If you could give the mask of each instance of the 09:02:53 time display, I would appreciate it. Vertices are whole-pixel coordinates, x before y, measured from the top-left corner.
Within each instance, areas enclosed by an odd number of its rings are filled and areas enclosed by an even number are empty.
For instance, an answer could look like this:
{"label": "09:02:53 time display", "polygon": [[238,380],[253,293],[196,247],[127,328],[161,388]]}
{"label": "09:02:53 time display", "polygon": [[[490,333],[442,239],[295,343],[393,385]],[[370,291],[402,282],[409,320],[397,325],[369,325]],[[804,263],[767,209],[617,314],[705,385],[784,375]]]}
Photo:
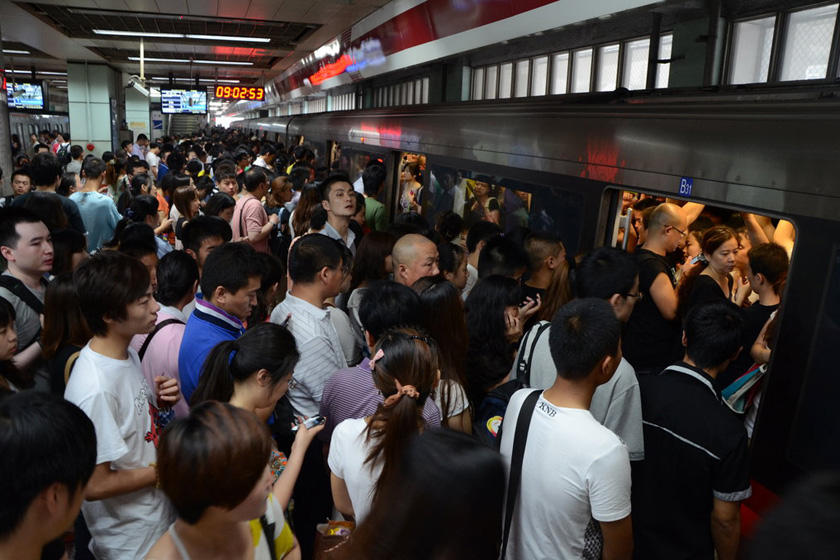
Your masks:
{"label": "09:02:53 time display", "polygon": [[215,89],[215,98],[245,100],[264,100],[264,89],[260,87],[234,86],[217,86]]}

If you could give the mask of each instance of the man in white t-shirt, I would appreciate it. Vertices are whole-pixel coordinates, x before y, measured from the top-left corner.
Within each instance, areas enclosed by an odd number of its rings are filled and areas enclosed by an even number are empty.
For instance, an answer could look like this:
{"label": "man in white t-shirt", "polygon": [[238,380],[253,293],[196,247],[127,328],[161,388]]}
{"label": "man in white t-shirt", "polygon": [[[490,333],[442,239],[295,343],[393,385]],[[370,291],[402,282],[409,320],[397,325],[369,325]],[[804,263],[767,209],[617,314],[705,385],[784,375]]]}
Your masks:
{"label": "man in white t-shirt", "polygon": [[[594,419],[589,409],[595,388],[610,380],[620,361],[620,324],[610,304],[602,299],[588,298],[571,301],[559,309],[552,322],[550,345],[557,372],[555,384],[541,394],[533,411],[522,461],[521,481],[518,495],[506,498],[516,500],[505,558],[523,560],[570,558],[590,558],[629,559],[632,554],[631,493],[630,466],[627,449],[617,436]],[[523,402],[532,390],[525,389],[513,394],[506,412],[501,443],[502,456],[510,469],[517,421]]]}
{"label": "man in white t-shirt", "polygon": [[83,410],[95,426],[97,447],[96,466],[86,492],[82,510],[92,537],[89,548],[99,560],[143,558],[174,518],[170,505],[162,492],[155,488],[156,474],[154,466],[159,438],[165,425],[173,416],[171,408],[181,397],[177,381],[160,376],[154,379],[155,387],[151,389],[143,376],[138,354],[128,346],[134,335],[149,332],[154,326],[159,306],[152,296],[149,273],[140,261],[119,253],[107,251],[98,253],[79,267],[74,274],[80,305],[93,337],[82,350],[74,366],[65,391],[65,398]]}

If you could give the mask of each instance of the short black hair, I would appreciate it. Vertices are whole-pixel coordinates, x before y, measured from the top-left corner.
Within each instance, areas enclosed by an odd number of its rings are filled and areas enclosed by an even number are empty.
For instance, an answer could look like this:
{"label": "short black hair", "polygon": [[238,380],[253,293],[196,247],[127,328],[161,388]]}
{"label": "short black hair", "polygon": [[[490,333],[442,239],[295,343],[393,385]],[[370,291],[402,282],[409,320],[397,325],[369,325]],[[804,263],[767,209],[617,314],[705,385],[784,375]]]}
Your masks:
{"label": "short black hair", "polygon": [[52,186],[61,175],[61,164],[56,156],[50,152],[43,152],[35,155],[32,159],[29,168],[33,183],[33,186]]}
{"label": "short black hair", "polygon": [[309,166],[301,164],[296,164],[291,171],[288,176],[294,190],[301,191],[307,184],[311,175],[311,169]]}
{"label": "short black hair", "polygon": [[371,284],[364,292],[359,309],[359,317],[362,327],[371,334],[374,340],[378,340],[384,333],[390,329],[403,326],[422,326],[423,318],[420,299],[416,292],[404,285],[388,280],[383,280]]}
{"label": "short black hair", "polygon": [[735,306],[728,302],[715,302],[701,305],[697,305],[690,309],[684,321],[684,331],[686,342],[686,354],[699,369],[717,368],[733,358],[742,344],[743,319]]}
{"label": "short black hair", "polygon": [[477,268],[479,279],[492,275],[500,275],[510,277],[514,277],[518,271],[528,268],[528,259],[524,250],[511,240],[501,235],[498,235],[489,239],[480,254]]}
{"label": "short black hair", "polygon": [[31,182],[31,174],[29,171],[28,167],[21,167],[14,170],[11,175],[12,182],[17,175],[28,177]]}
{"label": "short black hair", "polygon": [[134,197],[141,196],[143,187],[148,187],[154,183],[150,175],[146,173],[140,173],[133,176],[130,182],[130,191],[132,196]]}
{"label": "short black hair", "polygon": [[126,147],[133,144],[133,142],[129,140],[123,140],[120,145],[123,150],[125,150]]}
{"label": "short black hair", "polygon": [[192,176],[197,176],[203,169],[203,164],[197,159],[192,159],[187,162],[186,167],[186,171]]}
{"label": "short black hair", "polygon": [[365,194],[369,196],[376,196],[385,180],[388,175],[384,166],[380,164],[373,164],[375,165],[370,165],[362,172],[362,178]]}
{"label": "short black hair", "polygon": [[494,236],[502,233],[501,227],[491,222],[483,221],[479,221],[471,226],[468,231],[466,239],[466,247],[469,253],[474,253],[478,244],[482,241],[486,241]]}
{"label": "short black hair", "polygon": [[270,155],[275,153],[276,149],[274,145],[270,143],[264,143],[259,151],[260,155]]}
{"label": "short black hair", "polygon": [[126,225],[119,237],[119,246],[118,250],[122,253],[138,259],[142,258],[148,255],[157,254],[157,244],[155,240],[154,230],[151,226],[143,222],[134,222]]}
{"label": "short black hair", "polygon": [[235,199],[226,193],[220,192],[215,193],[207,200],[204,211],[206,216],[211,217],[217,217],[224,209],[235,207],[236,202]]}
{"label": "short black hair", "polygon": [[76,269],[73,276],[77,289],[80,307],[93,335],[107,335],[107,326],[103,318],[107,317],[118,321],[126,319],[128,305],[144,296],[150,284],[150,276],[148,270],[139,260],[119,252],[106,250],[98,252]]}
{"label": "short black hair", "polygon": [[194,284],[199,278],[199,273],[196,261],[189,255],[182,251],[172,251],[161,258],[157,267],[157,291],[155,295],[157,301],[162,305],[173,306],[188,294],[192,292]]}
{"label": "short black hair", "polygon": [[139,141],[143,140],[146,141],[148,140],[148,136],[146,134],[142,133],[137,136],[136,140]]}
{"label": "short black hair", "polygon": [[258,189],[260,185],[268,181],[267,175],[263,169],[259,167],[252,167],[247,171],[245,172],[244,185],[246,191],[252,193]]}
{"label": "short black hair", "polygon": [[552,320],[549,336],[549,344],[552,357],[559,377],[570,380],[580,380],[586,378],[602,359],[608,356],[616,356],[619,348],[621,326],[612,307],[606,300],[597,298],[582,298],[570,302],[560,307]]}
{"label": "short black hair", "polygon": [[4,246],[15,249],[20,237],[16,229],[18,224],[27,223],[35,223],[42,222],[41,218],[33,212],[25,208],[19,207],[9,207],[0,209],[0,246]]}
{"label": "short black hair", "polygon": [[611,247],[602,247],[594,250],[586,256],[576,268],[576,287],[578,297],[588,297],[608,299],[615,294],[626,295],[630,293],[639,274],[639,267],[634,258],[624,250]]}
{"label": "short black hair", "polygon": [[217,216],[198,216],[184,224],[182,231],[182,241],[184,248],[192,251],[197,254],[204,240],[215,237],[219,237],[226,243],[232,239],[232,230],[229,224],[223,219]]}
{"label": "short black hair", "polygon": [[255,277],[262,278],[262,268],[256,252],[248,243],[238,242],[236,243],[227,243],[213,250],[207,257],[200,282],[203,296],[209,299],[214,293],[217,287],[221,286],[230,293],[235,293],[247,286],[250,278]]}
{"label": "short black hair", "polygon": [[82,146],[78,145],[72,145],[70,148],[70,154],[71,158],[75,160],[82,156],[84,152],[84,150]]}
{"label": "short black hair", "polygon": [[83,175],[87,178],[98,178],[105,172],[107,165],[102,159],[94,157],[90,157],[83,162],[82,169]]}
{"label": "short black hair", "polygon": [[289,275],[293,282],[310,283],[314,281],[317,274],[325,267],[332,269],[340,267],[342,263],[342,250],[338,241],[324,235],[315,233],[302,236],[290,249],[288,269]]}
{"label": "short black hair", "polygon": [[326,178],[319,186],[319,190],[321,195],[322,200],[327,200],[332,186],[333,185],[339,182],[346,182],[352,186],[349,176],[344,173],[334,173]]}
{"label": "short black hair", "polygon": [[18,528],[31,504],[41,492],[56,482],[65,485],[71,495],[88,483],[95,467],[97,455],[95,430],[92,422],[77,406],[54,394],[36,391],[24,391],[4,398],[0,403],[0,493],[0,539],[6,539]]}
{"label": "short black hair", "polygon": [[142,168],[146,171],[148,171],[149,167],[148,163],[142,160],[131,158],[126,164],[126,170],[132,174],[134,174],[134,169]]}

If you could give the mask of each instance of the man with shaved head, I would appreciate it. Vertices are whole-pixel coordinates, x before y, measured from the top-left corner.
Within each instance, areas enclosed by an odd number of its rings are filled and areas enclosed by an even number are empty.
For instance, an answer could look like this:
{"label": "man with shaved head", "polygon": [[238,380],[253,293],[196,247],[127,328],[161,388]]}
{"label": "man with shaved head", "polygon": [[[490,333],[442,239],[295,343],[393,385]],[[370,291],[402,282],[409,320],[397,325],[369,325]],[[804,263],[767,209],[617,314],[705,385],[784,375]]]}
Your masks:
{"label": "man with shaved head", "polygon": [[626,295],[639,298],[628,323],[623,339],[622,346],[625,357],[636,369],[638,374],[657,373],[680,357],[681,351],[679,322],[677,315],[676,273],[671,262],[666,258],[666,254],[677,249],[687,233],[687,219],[682,209],[675,204],[663,203],[653,209],[649,219],[644,247],[637,250],[635,254],[639,265],[639,293]]}
{"label": "man with shaved head", "polygon": [[420,278],[439,275],[438,261],[439,257],[436,245],[430,239],[418,234],[408,234],[401,237],[395,244],[392,250],[392,256],[394,275],[394,280],[410,288]]}

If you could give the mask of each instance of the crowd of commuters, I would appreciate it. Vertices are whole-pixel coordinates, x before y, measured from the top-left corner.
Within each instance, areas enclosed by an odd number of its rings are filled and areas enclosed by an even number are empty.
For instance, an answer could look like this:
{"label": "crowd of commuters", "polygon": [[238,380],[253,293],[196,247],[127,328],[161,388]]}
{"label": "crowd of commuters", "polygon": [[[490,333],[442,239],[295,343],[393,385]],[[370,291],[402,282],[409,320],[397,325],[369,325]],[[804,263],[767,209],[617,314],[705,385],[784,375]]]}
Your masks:
{"label": "crowd of commuters", "polygon": [[68,161],[45,149],[12,174],[13,195],[3,201],[0,244],[5,270],[0,278],[0,473],[0,552],[14,549],[14,558],[173,558],[313,558],[319,524],[329,518],[354,520],[358,527],[335,557],[358,558],[578,558],[735,558],[739,549],[739,503],[750,495],[749,438],[762,392],[757,382],[747,406],[732,406],[726,389],[769,361],[792,241],[792,228],[751,215],[730,215],[727,222],[697,203],[679,204],[648,198],[627,201],[634,216],[626,250],[607,246],[571,256],[560,239],[545,231],[502,234],[493,200],[478,186],[472,226],[446,215],[433,226],[413,210],[422,194],[421,169],[411,168],[400,204],[407,211],[389,224],[381,197],[388,173],[375,159],[356,178],[322,165],[306,145],[288,151],[267,141],[217,129],[189,139],[141,137],[100,158],[67,146]]}

